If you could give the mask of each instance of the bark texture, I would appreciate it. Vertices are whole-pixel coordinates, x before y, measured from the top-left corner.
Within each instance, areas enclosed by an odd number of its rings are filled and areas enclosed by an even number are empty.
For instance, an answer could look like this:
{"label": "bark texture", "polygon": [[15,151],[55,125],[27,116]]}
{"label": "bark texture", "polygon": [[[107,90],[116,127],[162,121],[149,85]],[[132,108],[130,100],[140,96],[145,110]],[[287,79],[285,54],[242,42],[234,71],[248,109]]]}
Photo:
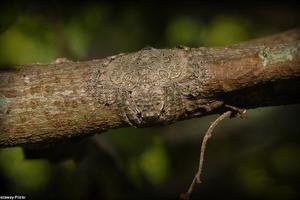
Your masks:
{"label": "bark texture", "polygon": [[76,137],[99,133],[109,129],[131,126],[138,127],[143,127],[170,124],[177,121],[223,111],[226,104],[243,108],[300,103],[300,29],[295,29],[277,35],[223,48],[197,48],[179,47],[171,49],[161,49],[147,48],[134,53],[122,54],[98,60],[79,62],[60,60],[50,64],[35,64],[17,67],[13,70],[0,72],[0,147],[46,143],[54,142]]}

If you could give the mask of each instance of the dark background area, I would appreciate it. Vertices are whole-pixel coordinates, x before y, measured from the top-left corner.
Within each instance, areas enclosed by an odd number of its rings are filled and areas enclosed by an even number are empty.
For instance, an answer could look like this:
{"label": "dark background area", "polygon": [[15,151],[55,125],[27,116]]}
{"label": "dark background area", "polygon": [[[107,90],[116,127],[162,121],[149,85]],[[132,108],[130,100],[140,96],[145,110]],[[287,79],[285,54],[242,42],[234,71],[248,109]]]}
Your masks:
{"label": "dark background area", "polygon": [[[223,1],[156,1],[79,1],[16,1],[0,2],[0,68],[21,64],[38,63],[50,63],[60,56],[73,60],[85,60],[113,55],[122,52],[133,52],[147,46],[158,48],[171,48],[179,45],[220,47],[298,27],[300,23],[300,8],[296,1]],[[45,152],[39,151],[46,158],[26,159],[23,150],[19,147],[0,149],[0,195],[9,194],[27,194],[32,199],[178,199],[179,194],[187,189],[197,168],[201,139],[208,125],[218,116],[211,116],[199,119],[193,119],[162,127],[140,129],[130,128],[114,130],[88,138],[70,143],[52,147]],[[300,198],[300,162],[298,158],[300,153],[300,134],[299,129],[300,107],[296,105],[253,109],[248,111],[248,118],[244,120],[236,119],[225,120],[215,131],[215,135],[208,145],[204,168],[203,183],[196,186],[192,199],[258,199],[291,200]]]}

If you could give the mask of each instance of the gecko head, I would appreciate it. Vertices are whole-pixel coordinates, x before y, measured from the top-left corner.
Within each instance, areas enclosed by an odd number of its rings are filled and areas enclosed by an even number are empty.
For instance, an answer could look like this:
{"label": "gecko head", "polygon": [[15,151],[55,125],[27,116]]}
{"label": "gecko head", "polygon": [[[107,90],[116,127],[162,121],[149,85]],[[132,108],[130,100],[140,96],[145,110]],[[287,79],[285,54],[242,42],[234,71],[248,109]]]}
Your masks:
{"label": "gecko head", "polygon": [[127,91],[126,100],[127,104],[125,108],[125,111],[129,121],[137,127],[141,127],[155,124],[159,123],[159,119],[163,109],[164,105],[164,92],[163,88],[156,86],[151,86],[147,84],[143,84],[138,87],[134,88],[133,90]]}

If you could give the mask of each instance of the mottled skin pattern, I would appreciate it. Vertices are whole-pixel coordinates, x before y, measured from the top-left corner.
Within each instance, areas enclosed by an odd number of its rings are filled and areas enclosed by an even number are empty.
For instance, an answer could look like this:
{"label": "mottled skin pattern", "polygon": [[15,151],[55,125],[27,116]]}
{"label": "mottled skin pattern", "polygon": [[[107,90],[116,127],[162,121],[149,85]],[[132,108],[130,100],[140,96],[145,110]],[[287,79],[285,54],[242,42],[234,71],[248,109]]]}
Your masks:
{"label": "mottled skin pattern", "polygon": [[[192,67],[188,68],[189,58],[186,53],[191,49],[183,47],[179,47],[183,51],[173,50],[159,50],[151,48],[144,49],[136,53],[128,54],[125,57],[124,54],[108,58],[101,66],[94,68],[97,70],[92,72],[92,78],[90,87],[93,95],[102,104],[113,107],[122,111],[120,114],[126,122],[132,126],[140,127],[166,123],[178,119],[185,110],[187,101],[185,100],[192,96],[195,97],[199,95],[200,87],[199,80],[203,83],[204,71],[198,62],[192,63]],[[187,80],[194,83],[195,88],[186,88]],[[193,55],[191,51],[189,55]]]}

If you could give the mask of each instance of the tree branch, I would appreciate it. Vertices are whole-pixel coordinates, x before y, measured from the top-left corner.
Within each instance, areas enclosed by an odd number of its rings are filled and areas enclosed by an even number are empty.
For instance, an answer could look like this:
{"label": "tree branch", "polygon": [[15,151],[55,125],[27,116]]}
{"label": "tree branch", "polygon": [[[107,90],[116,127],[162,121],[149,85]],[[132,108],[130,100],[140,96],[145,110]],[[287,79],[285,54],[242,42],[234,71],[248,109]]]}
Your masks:
{"label": "tree branch", "polygon": [[295,29],[277,35],[223,48],[196,48],[180,47],[172,49],[143,49],[135,53],[121,54],[103,59],[80,62],[62,60],[49,64],[35,64],[17,67],[13,70],[0,72],[0,147],[41,143],[48,143],[101,132],[109,129],[132,126],[141,127],[170,124],[182,120],[202,116],[223,111],[225,105],[249,108],[297,103],[300,103],[300,29]]}

